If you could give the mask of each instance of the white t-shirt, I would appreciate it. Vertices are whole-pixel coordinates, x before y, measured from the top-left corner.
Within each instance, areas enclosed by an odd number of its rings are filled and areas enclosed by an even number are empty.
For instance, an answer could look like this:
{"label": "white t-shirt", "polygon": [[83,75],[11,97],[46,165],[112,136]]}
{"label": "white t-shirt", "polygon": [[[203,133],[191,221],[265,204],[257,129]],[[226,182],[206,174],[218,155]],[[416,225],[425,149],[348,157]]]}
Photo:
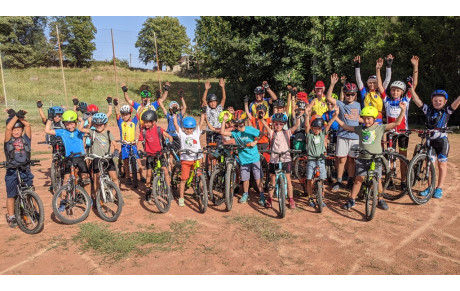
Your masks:
{"label": "white t-shirt", "polygon": [[[187,149],[194,152],[198,152],[201,151],[200,137],[201,133],[199,126],[197,126],[192,134],[190,135],[185,134],[179,126],[178,131],[179,132],[177,132],[180,139],[181,147],[181,149]],[[202,158],[202,154],[201,153],[197,155],[193,154],[191,154],[181,153],[180,159],[184,161],[194,161]]]}

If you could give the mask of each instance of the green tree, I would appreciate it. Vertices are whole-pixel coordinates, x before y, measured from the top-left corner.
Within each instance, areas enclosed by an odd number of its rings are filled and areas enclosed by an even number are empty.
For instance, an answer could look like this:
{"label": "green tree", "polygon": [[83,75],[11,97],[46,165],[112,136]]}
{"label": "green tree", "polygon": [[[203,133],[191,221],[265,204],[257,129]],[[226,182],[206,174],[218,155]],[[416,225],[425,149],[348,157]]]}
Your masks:
{"label": "green tree", "polygon": [[172,68],[186,50],[190,43],[190,41],[186,33],[186,28],[180,24],[177,18],[173,17],[158,17],[150,18],[150,17],[144,22],[143,26],[138,35],[138,39],[135,45],[139,50],[139,59],[146,64],[152,62],[156,63],[156,57],[154,33],[156,34],[157,42],[159,64],[157,64],[161,69],[164,64]]}

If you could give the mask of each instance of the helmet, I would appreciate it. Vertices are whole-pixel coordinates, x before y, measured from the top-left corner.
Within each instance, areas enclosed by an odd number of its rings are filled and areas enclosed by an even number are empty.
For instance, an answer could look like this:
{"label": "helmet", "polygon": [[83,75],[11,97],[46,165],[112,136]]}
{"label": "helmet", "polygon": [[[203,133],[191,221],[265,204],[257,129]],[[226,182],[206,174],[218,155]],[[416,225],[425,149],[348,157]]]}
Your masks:
{"label": "helmet", "polygon": [[170,109],[174,106],[180,107],[179,106],[179,105],[176,101],[172,101],[169,103],[169,107]]}
{"label": "helmet", "polygon": [[255,94],[263,94],[265,93],[265,89],[261,86],[257,86],[254,91]]}
{"label": "helmet", "polygon": [[378,114],[378,111],[376,107],[372,106],[365,106],[361,111],[360,116],[363,117],[373,117],[374,119],[377,118]]}
{"label": "helmet", "polygon": [[81,101],[78,103],[78,107],[81,109],[79,110],[83,112],[87,110],[88,104],[85,102]]}
{"label": "helmet", "polygon": [[273,106],[276,107],[285,107],[285,103],[284,100],[278,99],[277,99],[273,102]]}
{"label": "helmet", "polygon": [[431,94],[431,98],[433,98],[435,96],[444,96],[447,102],[448,98],[448,95],[446,91],[442,90],[436,90]]}
{"label": "helmet", "polygon": [[358,92],[358,88],[357,88],[356,84],[352,83],[345,83],[343,87],[344,93],[356,93]]}
{"label": "helmet", "polygon": [[274,122],[281,122],[286,123],[288,119],[286,115],[283,113],[278,113],[274,114],[271,118],[273,123]]}
{"label": "helmet", "polygon": [[207,97],[207,102],[216,101],[217,101],[218,98],[217,97],[215,94],[209,94]]}
{"label": "helmet", "polygon": [[306,107],[306,102],[302,100],[298,100],[300,101],[297,101],[297,104],[298,108],[303,109],[307,108]]}
{"label": "helmet", "polygon": [[393,87],[398,88],[404,91],[405,93],[406,88],[406,84],[404,82],[400,81],[395,81],[391,84],[390,88]]}
{"label": "helmet", "polygon": [[55,106],[51,108],[53,109],[55,114],[62,114],[64,113],[64,109],[62,107],[58,106]]}
{"label": "helmet", "polygon": [[227,114],[229,115],[229,119],[226,121],[228,121],[232,120],[233,116],[232,115],[229,111],[225,110],[226,111],[222,111],[220,114],[219,113],[218,120],[221,124],[223,121],[223,117],[226,113]]}
{"label": "helmet", "polygon": [[267,112],[267,106],[266,108],[265,104],[259,104],[258,106],[257,104],[256,111],[264,110],[262,111]]}
{"label": "helmet", "polygon": [[241,124],[245,122],[247,118],[247,116],[245,112],[242,111],[244,110],[236,110],[233,116],[233,122],[237,124]]}
{"label": "helmet", "polygon": [[183,127],[188,129],[193,128],[197,127],[196,126],[196,121],[193,117],[189,116],[183,119]]}
{"label": "helmet", "polygon": [[372,75],[368,77],[368,82],[369,80],[373,80],[377,81],[377,79],[376,75]]}
{"label": "helmet", "polygon": [[76,122],[77,118],[78,118],[77,113],[72,110],[68,110],[64,112],[62,116],[62,121],[65,122]]}
{"label": "helmet", "polygon": [[140,94],[141,98],[151,98],[152,95],[150,91],[146,90],[142,90]]}
{"label": "helmet", "polygon": [[332,97],[337,100],[338,100],[338,98],[337,94],[333,93],[332,92]]}
{"label": "helmet", "polygon": [[321,129],[324,125],[324,120],[321,118],[315,118],[311,123],[311,127],[321,127]]}
{"label": "helmet", "polygon": [[95,124],[107,124],[108,120],[108,118],[106,114],[104,113],[97,113],[92,116],[92,122]]}
{"label": "helmet", "polygon": [[95,104],[90,104],[89,106],[88,104],[87,111],[90,112],[92,114],[98,113],[99,109],[98,106],[94,105]]}
{"label": "helmet", "polygon": [[24,124],[22,122],[18,121],[14,124],[13,128],[24,128]]}
{"label": "helmet", "polygon": [[120,109],[120,113],[124,114],[129,113],[133,112],[132,111],[132,110],[131,106],[127,105],[123,105]]}
{"label": "helmet", "polygon": [[142,115],[141,120],[144,121],[157,121],[157,115],[155,111],[151,110],[146,110]]}
{"label": "helmet", "polygon": [[298,92],[296,96],[297,98],[297,99],[305,101],[307,100],[308,96],[306,92],[300,91],[302,92]]}

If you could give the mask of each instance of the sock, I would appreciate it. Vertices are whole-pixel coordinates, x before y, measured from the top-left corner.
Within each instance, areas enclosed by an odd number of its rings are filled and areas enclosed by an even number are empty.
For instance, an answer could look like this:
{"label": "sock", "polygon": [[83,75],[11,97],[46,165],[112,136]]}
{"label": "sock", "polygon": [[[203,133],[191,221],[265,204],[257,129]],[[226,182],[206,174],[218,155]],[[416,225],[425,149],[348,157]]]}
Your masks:
{"label": "sock", "polygon": [[337,182],[340,183],[342,182],[342,178],[337,178]]}
{"label": "sock", "polygon": [[244,195],[248,195],[248,192],[244,192],[243,195],[244,197]]}

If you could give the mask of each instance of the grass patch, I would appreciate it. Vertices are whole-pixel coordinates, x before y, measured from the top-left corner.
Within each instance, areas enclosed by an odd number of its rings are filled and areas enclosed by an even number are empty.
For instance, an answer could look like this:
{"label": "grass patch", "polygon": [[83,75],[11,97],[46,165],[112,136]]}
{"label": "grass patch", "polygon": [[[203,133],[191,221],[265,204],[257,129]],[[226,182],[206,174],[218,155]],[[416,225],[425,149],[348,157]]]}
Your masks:
{"label": "grass patch", "polygon": [[33,156],[38,155],[49,154],[52,152],[50,151],[32,151],[31,154]]}
{"label": "grass patch", "polygon": [[105,225],[93,223],[88,223],[80,226],[80,231],[77,235],[73,237],[73,240],[81,245],[81,250],[91,250],[103,256],[106,261],[118,261],[132,254],[145,255],[149,253],[153,250],[164,251],[174,251],[181,248],[188,238],[196,232],[196,226],[197,222],[194,220],[186,220],[182,222],[172,222],[170,225],[171,230],[160,232],[146,231],[130,233],[125,233],[111,230]]}
{"label": "grass patch", "polygon": [[270,242],[275,242],[284,239],[290,239],[296,237],[290,233],[281,230],[281,226],[273,222],[272,219],[259,217],[250,215],[235,215],[237,216],[227,217],[230,223],[238,224],[242,226],[242,229],[250,231],[255,233],[262,238]]}

